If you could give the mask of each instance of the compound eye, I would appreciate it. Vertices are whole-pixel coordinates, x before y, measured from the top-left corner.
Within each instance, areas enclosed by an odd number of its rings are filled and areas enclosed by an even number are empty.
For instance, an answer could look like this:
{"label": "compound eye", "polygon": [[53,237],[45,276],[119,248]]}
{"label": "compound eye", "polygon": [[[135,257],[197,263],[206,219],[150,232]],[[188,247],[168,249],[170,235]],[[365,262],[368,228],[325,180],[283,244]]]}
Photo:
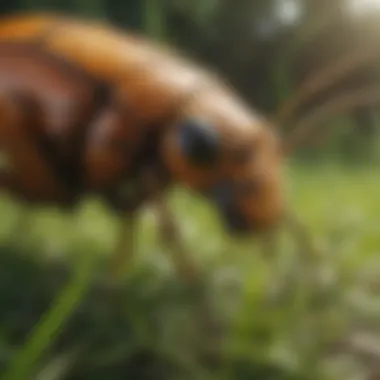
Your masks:
{"label": "compound eye", "polygon": [[181,150],[187,159],[193,164],[199,166],[209,166],[215,164],[219,159],[221,151],[221,140],[220,135],[216,128],[210,123],[202,119],[195,118],[193,119],[188,119],[181,123],[179,127],[179,142]]}

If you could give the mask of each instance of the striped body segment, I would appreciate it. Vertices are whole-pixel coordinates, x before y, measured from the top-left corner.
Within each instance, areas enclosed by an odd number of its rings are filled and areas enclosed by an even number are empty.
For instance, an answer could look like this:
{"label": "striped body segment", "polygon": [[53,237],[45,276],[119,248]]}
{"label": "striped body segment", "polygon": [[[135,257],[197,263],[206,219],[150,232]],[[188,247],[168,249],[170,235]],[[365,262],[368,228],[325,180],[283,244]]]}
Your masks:
{"label": "striped body segment", "polygon": [[[280,217],[282,206],[281,170],[281,157],[276,136],[264,120],[250,110],[222,80],[179,54],[142,38],[121,31],[104,24],[48,14],[6,16],[0,23],[0,144],[14,163],[14,176],[3,173],[0,184],[29,200],[71,205],[86,194],[93,193],[103,196],[112,204],[122,183],[134,180],[145,167],[150,167],[170,182],[184,184],[201,194],[205,194],[221,208],[223,216],[232,227],[244,226],[249,230],[271,225]],[[204,119],[219,135],[215,162],[200,164],[191,159],[191,155],[201,157],[201,145],[204,152],[211,152],[212,139],[206,143],[204,131],[196,136],[195,132]],[[229,195],[221,200],[217,195],[225,191]]]}

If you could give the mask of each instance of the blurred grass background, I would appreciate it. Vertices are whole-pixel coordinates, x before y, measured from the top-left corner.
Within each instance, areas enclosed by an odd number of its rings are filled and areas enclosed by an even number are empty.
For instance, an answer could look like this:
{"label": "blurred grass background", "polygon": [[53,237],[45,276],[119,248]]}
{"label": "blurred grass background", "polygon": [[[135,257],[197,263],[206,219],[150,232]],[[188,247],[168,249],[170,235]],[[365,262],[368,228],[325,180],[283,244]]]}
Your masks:
{"label": "blurred grass background", "polygon": [[[363,380],[380,378],[380,157],[377,107],[363,107],[356,112],[346,114],[325,124],[331,132],[318,146],[305,145],[287,162],[288,200],[310,234],[310,241],[295,240],[285,231],[280,234],[272,255],[262,249],[257,241],[234,241],[225,235],[216,214],[208,204],[181,189],[174,189],[170,201],[183,234],[186,245],[203,272],[202,283],[190,288],[176,274],[157,235],[155,217],[150,208],[143,210],[139,222],[137,255],[119,289],[110,289],[104,281],[104,269],[119,232],[118,220],[96,199],[87,199],[72,216],[53,209],[26,209],[5,194],[0,200],[0,378],[6,380],[104,380],[139,379],[312,380]],[[375,20],[380,15],[373,1],[364,23],[354,23],[343,11],[348,10],[348,1],[297,0],[227,1],[171,1],[167,0],[108,2],[99,0],[83,1],[1,0],[0,7],[3,14],[13,10],[56,9],[79,15],[107,19],[114,23],[174,44],[223,73],[253,106],[270,114],[298,87],[301,78],[308,78],[327,65],[364,42],[375,45],[380,43]],[[356,71],[318,98],[308,102],[298,115],[307,114],[316,106],[363,83],[374,83],[378,62],[373,61]],[[345,40],[340,33],[342,29],[347,34]]]}
{"label": "blurred grass background", "polygon": [[[365,379],[378,365],[378,349],[380,329],[379,274],[380,225],[378,221],[380,178],[378,167],[348,169],[341,165],[320,166],[311,168],[291,168],[291,202],[311,232],[318,256],[311,266],[301,258],[309,254],[302,252],[286,234],[282,235],[275,257],[265,257],[257,244],[227,240],[213,211],[204,203],[181,191],[175,192],[171,199],[188,248],[205,273],[201,289],[189,289],[175,276],[163,249],[157,243],[154,219],[149,209],[144,211],[140,223],[138,256],[125,281],[115,296],[102,282],[102,271],[107,252],[111,250],[117,228],[116,220],[95,200],[87,200],[73,220],[52,210],[29,211],[33,223],[27,234],[10,235],[21,208],[10,200],[2,200],[1,236],[0,341],[1,356],[0,366],[7,379],[262,379]],[[44,314],[58,305],[54,304],[72,280],[71,297],[83,297],[65,321],[62,330],[54,341],[54,333],[47,334],[45,343],[51,345],[35,363],[30,363],[31,373],[21,373],[33,352],[22,357],[22,346],[31,342],[30,333]],[[205,293],[212,314],[222,326],[203,327],[194,308],[201,294]],[[17,370],[12,378],[6,370],[13,360]],[[66,315],[61,306],[51,323]],[[208,353],[208,344],[218,346],[217,354]]]}

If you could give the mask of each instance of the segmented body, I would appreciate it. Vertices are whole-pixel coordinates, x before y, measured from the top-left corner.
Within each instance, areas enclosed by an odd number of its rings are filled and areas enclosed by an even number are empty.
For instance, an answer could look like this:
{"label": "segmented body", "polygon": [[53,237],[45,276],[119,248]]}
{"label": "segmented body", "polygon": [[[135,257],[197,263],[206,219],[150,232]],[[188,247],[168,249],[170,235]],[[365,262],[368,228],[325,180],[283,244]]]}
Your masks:
{"label": "segmented body", "polygon": [[[25,131],[31,138],[62,184],[74,198],[78,198],[81,193],[94,191],[99,193],[111,191],[124,179],[133,176],[145,160],[155,160],[155,142],[161,131],[176,115],[177,110],[186,99],[209,79],[209,75],[180,58],[139,38],[96,23],[86,23],[72,19],[47,15],[17,16],[3,19],[0,24],[0,91],[5,94],[18,94],[31,101],[39,112],[39,120],[31,120]],[[27,170],[31,182],[35,180],[32,166]]]}
{"label": "segmented body", "polygon": [[[30,201],[49,202],[64,205],[73,205],[86,194],[95,193],[102,196],[117,210],[130,207],[131,200],[124,199],[119,190],[125,182],[132,182],[148,167],[165,183],[175,182],[185,184],[216,201],[224,217],[238,228],[255,229],[272,225],[280,217],[282,206],[281,173],[281,156],[277,139],[264,120],[252,111],[220,78],[173,51],[107,25],[55,15],[18,15],[0,20],[0,143],[13,162],[13,177],[0,171],[0,186]],[[132,202],[143,203],[145,195],[139,194],[141,199]]]}

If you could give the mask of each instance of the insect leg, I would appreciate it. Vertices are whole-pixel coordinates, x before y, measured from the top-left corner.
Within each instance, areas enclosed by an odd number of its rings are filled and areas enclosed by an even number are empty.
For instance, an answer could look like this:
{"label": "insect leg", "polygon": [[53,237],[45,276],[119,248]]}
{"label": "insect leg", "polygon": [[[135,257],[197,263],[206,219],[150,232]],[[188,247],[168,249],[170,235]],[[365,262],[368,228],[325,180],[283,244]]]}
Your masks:
{"label": "insect leg", "polygon": [[129,189],[133,191],[124,192],[120,188],[106,194],[104,198],[108,204],[116,213],[119,217],[120,222],[118,236],[115,247],[110,259],[109,270],[107,274],[109,279],[113,285],[117,285],[120,281],[122,277],[126,272],[135,256],[136,246],[136,236],[140,205],[144,202],[145,198],[142,191],[138,187]]}
{"label": "insect leg", "polygon": [[181,232],[173,214],[172,214],[165,195],[165,184],[160,181],[156,170],[154,168],[148,168],[142,172],[140,182],[140,194],[145,194],[146,198],[150,201],[156,214],[158,231],[159,235],[163,242],[168,248],[167,252],[170,256],[170,258],[174,265],[177,274],[181,279],[189,284],[193,284],[198,278],[198,271],[195,265],[190,259],[190,254],[186,249],[182,240]]}
{"label": "insect leg", "polygon": [[181,236],[174,218],[164,198],[162,185],[155,174],[155,170],[149,168],[143,170],[133,189],[126,196],[126,193],[114,193],[108,196],[107,200],[111,207],[121,215],[121,228],[115,251],[111,258],[110,270],[109,274],[114,284],[117,284],[122,275],[130,265],[136,250],[136,239],[139,211],[140,206],[144,203],[151,202],[156,213],[159,233],[163,241],[168,247],[168,252],[175,267],[177,273],[185,282],[192,283],[196,280],[197,272],[195,265],[191,261],[181,239]]}
{"label": "insect leg", "polygon": [[136,237],[138,212],[125,212],[120,219],[120,228],[115,248],[110,260],[109,275],[110,279],[114,284],[118,284],[124,275],[130,267],[135,256],[136,248]]}
{"label": "insect leg", "polygon": [[180,230],[165,198],[162,196],[155,199],[154,206],[156,213],[158,225],[159,233],[164,243],[168,246],[168,250],[177,273],[182,280],[189,284],[193,284],[198,278],[198,271],[194,263],[190,259],[190,254],[186,249],[182,240]]}

